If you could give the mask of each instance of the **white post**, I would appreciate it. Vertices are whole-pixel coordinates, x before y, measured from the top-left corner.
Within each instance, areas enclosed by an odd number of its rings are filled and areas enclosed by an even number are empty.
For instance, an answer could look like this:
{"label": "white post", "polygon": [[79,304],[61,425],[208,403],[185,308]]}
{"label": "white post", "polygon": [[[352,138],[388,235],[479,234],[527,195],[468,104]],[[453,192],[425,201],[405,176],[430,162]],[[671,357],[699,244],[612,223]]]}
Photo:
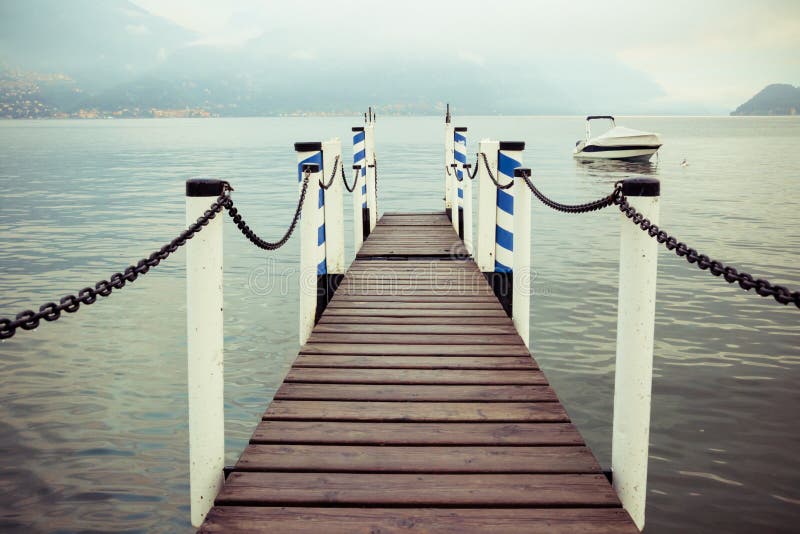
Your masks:
{"label": "white post", "polygon": [[298,178],[301,188],[306,168],[312,172],[309,179],[300,222],[299,320],[299,341],[301,345],[305,344],[314,326],[317,302],[318,275],[326,272],[325,252],[324,195],[318,184],[322,177],[322,160],[321,143],[317,142],[294,143],[298,161]]}
{"label": "white post", "polygon": [[457,235],[459,232],[459,218],[460,214],[459,212],[458,191],[460,184],[457,179],[457,164],[453,162],[450,169],[451,174],[450,179],[451,217],[451,223]]}
{"label": "white post", "polygon": [[489,176],[482,154],[485,154],[487,163],[493,175],[497,176],[497,162],[499,146],[499,142],[485,139],[479,142],[478,156],[477,160],[478,170],[478,222],[476,261],[481,272],[493,272],[495,267],[495,232],[497,217],[496,209],[497,191]]}
{"label": "white post", "polygon": [[530,169],[517,168],[514,173],[514,231],[513,244],[514,248],[513,261],[513,285],[512,304],[513,322],[519,334],[528,348],[530,348],[530,303],[532,282],[531,263],[531,211],[532,193],[525,183],[523,177],[531,177]]}
{"label": "white post", "polygon": [[[640,530],[644,527],[647,480],[650,418],[658,242],[621,214],[620,268],[612,450],[613,486],[622,503]],[[656,178],[637,178],[623,181],[622,192],[642,215],[654,224],[659,223],[659,204],[660,184]]]}
{"label": "white post", "polygon": [[353,200],[354,252],[357,254],[363,243],[365,233],[364,230],[365,226],[364,222],[369,219],[365,215],[367,209],[366,162],[365,137],[364,127],[353,127],[353,166],[357,173],[357,184],[352,194]]}
{"label": "white post", "polygon": [[[191,522],[196,528],[201,525],[222,486],[225,448],[224,435],[223,316],[223,216],[221,212],[186,244],[188,384],[190,483]],[[186,182],[186,216],[187,226],[195,222],[223,191],[223,183],[218,180],[191,179]]]}
{"label": "white post", "polygon": [[375,155],[376,148],[375,145],[374,122],[370,108],[369,120],[365,128],[366,140],[365,146],[366,150],[367,176],[366,184],[367,188],[367,205],[369,209],[369,213],[370,233],[377,224],[377,199],[376,178]]}
{"label": "white post", "polygon": [[324,193],[324,216],[326,244],[325,248],[327,272],[333,274],[344,274],[345,270],[344,247],[344,222],[343,187],[340,178],[340,173],[344,166],[341,151],[341,142],[338,137],[322,143],[323,165],[323,183],[327,185],[332,177],[332,183]]}
{"label": "white post", "polygon": [[458,168],[455,169],[457,184],[457,194],[459,217],[457,230],[469,253],[472,253],[472,217],[471,194],[471,182],[465,171],[465,166],[467,163],[467,150],[466,127],[456,127],[454,130],[454,158]]}
{"label": "white post", "polygon": [[445,147],[444,145],[445,156],[444,160],[445,166],[444,186],[445,192],[445,208],[446,212],[451,213],[454,205],[452,192],[453,186],[452,182],[455,181],[452,166],[454,162],[453,152],[454,150],[454,128],[451,122],[448,105],[445,127]]}

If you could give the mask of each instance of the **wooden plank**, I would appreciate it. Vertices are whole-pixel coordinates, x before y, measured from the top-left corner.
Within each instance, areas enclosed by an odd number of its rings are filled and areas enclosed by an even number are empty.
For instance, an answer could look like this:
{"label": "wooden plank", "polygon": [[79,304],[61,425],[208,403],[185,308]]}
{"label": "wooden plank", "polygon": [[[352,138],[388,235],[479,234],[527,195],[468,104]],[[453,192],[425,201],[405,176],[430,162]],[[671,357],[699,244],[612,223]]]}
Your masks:
{"label": "wooden plank", "polygon": [[442,356],[448,355],[457,356],[529,356],[528,348],[521,344],[483,344],[457,345],[415,344],[401,345],[388,343],[384,344],[378,343],[363,343],[359,344],[327,342],[328,343],[308,343],[301,348],[300,354],[327,354],[374,355],[419,355]]}
{"label": "wooden plank", "polygon": [[449,334],[416,334],[412,337],[408,334],[389,334],[383,333],[379,334],[365,333],[319,333],[313,332],[309,339],[309,343],[315,344],[324,343],[371,344],[391,343],[401,345],[415,344],[438,345],[511,345],[521,342],[521,338],[515,334],[498,334],[494,335],[468,334],[453,335]]}
{"label": "wooden plank", "polygon": [[273,400],[262,418],[272,420],[314,420],[402,422],[570,422],[567,413],[559,403],[548,402],[536,403],[517,402],[513,403],[398,402],[311,401],[295,401]]}
{"label": "wooden plank", "polygon": [[331,333],[363,333],[386,334],[397,334],[402,333],[408,335],[425,334],[474,335],[478,334],[487,335],[516,334],[516,330],[510,322],[506,324],[473,324],[469,325],[461,324],[412,324],[408,325],[394,324],[366,324],[362,323],[348,324],[331,324],[327,321],[321,321],[314,329],[314,334]]}
{"label": "wooden plank", "polygon": [[373,309],[392,310],[403,309],[416,311],[439,310],[457,311],[460,310],[502,310],[502,306],[496,300],[493,302],[487,299],[476,302],[444,302],[436,300],[428,302],[407,302],[394,300],[390,297],[386,297],[378,301],[362,300],[345,300],[331,301],[326,310],[339,309]]}
{"label": "wooden plank", "polygon": [[366,356],[344,355],[314,355],[302,354],[295,361],[292,367],[299,368],[309,367],[322,368],[335,368],[339,367],[350,368],[415,369],[508,369],[525,370],[538,368],[531,357],[494,357],[484,356],[472,357],[450,356],[445,357],[437,356]]}
{"label": "wooden plank", "polygon": [[366,295],[358,293],[337,292],[329,305],[338,304],[346,305],[353,303],[375,302],[380,303],[395,303],[400,302],[420,304],[433,303],[448,303],[456,305],[464,303],[484,303],[493,305],[485,307],[494,308],[494,295],[487,293],[483,294],[471,293],[460,291],[439,291],[411,294],[397,294],[389,288],[376,291],[377,294]]}
{"label": "wooden plank", "polygon": [[217,506],[212,509],[200,532],[206,534],[251,533],[288,534],[315,534],[322,532],[329,534],[463,534],[471,532],[491,532],[507,534],[639,534],[626,511],[620,508],[573,508],[539,509],[516,508],[512,511],[505,509],[467,509],[361,508],[257,507]]}
{"label": "wooden plank", "polygon": [[429,473],[600,473],[600,467],[588,448],[580,446],[568,447],[474,447],[432,446],[422,447],[400,446],[370,446],[249,444],[235,466],[235,470],[250,471],[346,472]]}
{"label": "wooden plank", "polygon": [[433,316],[377,316],[366,313],[359,314],[353,313],[343,314],[331,313],[322,315],[317,327],[321,325],[349,325],[360,329],[364,324],[372,326],[384,325],[403,328],[410,325],[417,326],[437,325],[450,327],[473,326],[483,325],[490,326],[510,326],[514,328],[510,318],[503,313],[491,316],[466,316],[462,315],[455,318],[447,315]]}
{"label": "wooden plank", "polygon": [[449,318],[451,323],[459,323],[463,318],[470,317],[483,317],[506,318],[508,317],[502,309],[462,309],[458,310],[450,309],[437,309],[391,308],[387,309],[373,308],[352,308],[330,307],[322,314],[358,316],[407,317],[445,317]]}
{"label": "wooden plank", "polygon": [[483,445],[528,445],[533,446],[556,445],[584,445],[583,439],[572,423],[388,423],[309,421],[260,421],[251,439],[251,443],[363,444],[388,445]]}
{"label": "wooden plank", "polygon": [[427,384],[456,385],[548,385],[542,371],[532,371],[522,372],[510,370],[437,370],[394,369],[389,372],[385,369],[355,369],[333,368],[327,369],[305,368],[291,368],[285,379],[285,382],[319,383],[374,384],[396,384],[423,385]]}
{"label": "wooden plank", "polygon": [[216,505],[246,503],[270,505],[334,505],[470,506],[619,506],[619,501],[603,475],[589,474],[502,474],[383,474],[336,473],[232,472],[216,499]]}
{"label": "wooden plank", "polygon": [[275,399],[286,400],[329,400],[352,401],[395,401],[406,402],[410,401],[455,402],[553,402],[557,400],[554,391],[548,386],[499,386],[481,385],[477,386],[429,385],[384,385],[283,383],[275,394]]}

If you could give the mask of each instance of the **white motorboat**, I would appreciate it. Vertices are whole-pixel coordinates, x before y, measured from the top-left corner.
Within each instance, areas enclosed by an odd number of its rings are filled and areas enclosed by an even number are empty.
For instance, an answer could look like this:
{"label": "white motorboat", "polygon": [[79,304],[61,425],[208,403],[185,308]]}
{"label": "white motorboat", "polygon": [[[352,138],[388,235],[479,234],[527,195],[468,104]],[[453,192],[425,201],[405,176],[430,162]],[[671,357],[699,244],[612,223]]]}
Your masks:
{"label": "white motorboat", "polygon": [[[574,157],[578,159],[607,159],[640,162],[647,162],[658,150],[662,144],[658,134],[646,132],[616,125],[614,116],[588,116],[586,120],[586,139],[577,142],[574,151]],[[612,127],[602,135],[592,138],[590,124],[592,120],[606,119],[611,121]]]}

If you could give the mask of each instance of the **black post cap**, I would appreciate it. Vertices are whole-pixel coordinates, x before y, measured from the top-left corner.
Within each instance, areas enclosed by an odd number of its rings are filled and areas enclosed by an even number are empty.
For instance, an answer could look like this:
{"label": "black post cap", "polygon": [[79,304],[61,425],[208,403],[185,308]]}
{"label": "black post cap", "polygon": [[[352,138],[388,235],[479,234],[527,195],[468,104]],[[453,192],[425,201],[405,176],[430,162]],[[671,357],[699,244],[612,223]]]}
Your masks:
{"label": "black post cap", "polygon": [[304,163],[302,166],[302,172],[318,173],[320,169],[319,165],[315,163]]}
{"label": "black post cap", "polygon": [[656,196],[660,196],[660,182],[658,179],[650,177],[639,177],[622,180],[622,194],[626,196],[652,197]]}
{"label": "black post cap", "polygon": [[456,132],[467,132],[468,130],[468,128],[466,127],[455,127],[454,130]]}
{"label": "black post cap", "polygon": [[514,176],[515,178],[524,177],[529,177],[531,176],[531,172],[530,168],[518,167],[514,169]]}
{"label": "black post cap", "polygon": [[322,142],[295,142],[294,147],[295,151],[300,152],[307,152],[321,150],[322,146]]}
{"label": "black post cap", "polygon": [[357,132],[364,131],[364,127],[353,127],[350,129],[354,132]]}
{"label": "black post cap", "polygon": [[193,178],[186,181],[186,197],[216,197],[222,194],[224,188],[224,184],[223,180],[202,178]]}
{"label": "black post cap", "polygon": [[499,150],[520,151],[524,150],[525,146],[525,141],[499,141]]}

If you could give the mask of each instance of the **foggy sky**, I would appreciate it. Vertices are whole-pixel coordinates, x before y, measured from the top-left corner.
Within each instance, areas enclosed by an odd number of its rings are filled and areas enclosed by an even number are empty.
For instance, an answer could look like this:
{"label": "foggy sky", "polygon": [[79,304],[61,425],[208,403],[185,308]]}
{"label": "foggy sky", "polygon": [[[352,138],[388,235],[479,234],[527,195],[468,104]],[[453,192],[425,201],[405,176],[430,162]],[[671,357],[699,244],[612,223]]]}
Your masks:
{"label": "foggy sky", "polygon": [[361,59],[385,59],[388,70],[394,57],[416,56],[479,64],[498,61],[520,69],[539,69],[550,79],[562,82],[581,78],[575,74],[580,69],[599,70],[595,78],[603,84],[603,66],[612,62],[639,72],[662,89],[652,104],[664,109],[690,109],[727,110],[737,106],[769,83],[800,83],[800,0],[750,2],[734,0],[686,1],[573,0],[566,2],[536,0],[506,1],[460,1],[408,0],[404,2],[307,0],[296,3],[262,0],[217,1],[213,0],[133,0],[138,6],[197,32],[199,43],[229,47],[267,47],[298,61],[357,61]]}

